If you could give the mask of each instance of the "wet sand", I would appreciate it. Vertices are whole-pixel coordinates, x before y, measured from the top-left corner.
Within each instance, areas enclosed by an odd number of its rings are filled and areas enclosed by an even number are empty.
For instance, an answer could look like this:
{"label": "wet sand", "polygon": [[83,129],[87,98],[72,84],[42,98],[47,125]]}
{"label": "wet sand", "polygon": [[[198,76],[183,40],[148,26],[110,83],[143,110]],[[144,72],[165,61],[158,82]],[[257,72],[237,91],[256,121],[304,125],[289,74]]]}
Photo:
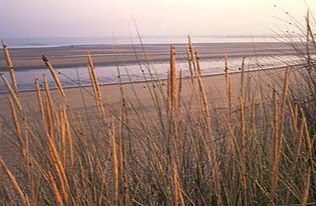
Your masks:
{"label": "wet sand", "polygon": [[[158,62],[164,62],[169,61],[169,53],[170,45],[166,44],[148,44],[144,45],[92,45],[70,46],[43,48],[16,48],[10,49],[11,54],[16,70],[44,68],[44,65],[41,59],[43,54],[48,57],[56,68],[63,68],[81,66],[86,66],[87,62],[86,53],[88,50],[93,55],[94,61],[96,66],[103,66],[116,65],[117,63],[134,64],[141,61]],[[278,42],[271,43],[261,42],[257,43],[204,43],[194,44],[195,48],[199,49],[200,57],[204,60],[215,58],[223,58],[226,53],[230,57],[256,56],[277,55],[289,55],[297,53],[294,49],[284,43]],[[176,44],[177,54],[177,60],[180,61],[187,58],[185,44]],[[0,52],[0,71],[3,71],[7,69],[6,63],[2,52]]]}

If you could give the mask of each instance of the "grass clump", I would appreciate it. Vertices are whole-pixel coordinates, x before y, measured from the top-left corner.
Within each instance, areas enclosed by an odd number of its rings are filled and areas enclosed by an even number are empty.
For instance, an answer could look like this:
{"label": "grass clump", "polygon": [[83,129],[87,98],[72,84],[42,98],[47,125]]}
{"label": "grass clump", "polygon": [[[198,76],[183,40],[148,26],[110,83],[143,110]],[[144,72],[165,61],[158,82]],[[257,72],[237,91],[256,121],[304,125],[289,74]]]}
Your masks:
{"label": "grass clump", "polygon": [[[227,56],[224,65],[224,89],[217,101],[224,101],[221,107],[215,106],[213,95],[206,87],[201,71],[199,51],[194,48],[190,37],[187,47],[188,66],[190,70],[190,79],[182,78],[182,71],[177,77],[176,50],[175,45],[170,48],[170,71],[167,80],[148,81],[143,84],[147,87],[151,108],[145,106],[149,102],[142,102],[133,83],[126,85],[119,83],[120,101],[114,108],[108,107],[106,96],[98,82],[93,62],[92,55],[88,52],[88,67],[92,88],[84,90],[94,101],[96,108],[83,107],[79,112],[73,109],[67,94],[60,81],[57,72],[47,57],[43,56],[44,63],[50,71],[60,95],[56,96],[49,86],[45,75],[40,79],[35,77],[37,109],[31,110],[23,100],[23,95],[18,91],[16,82],[12,79],[13,86],[2,73],[1,76],[9,92],[12,123],[8,121],[4,135],[18,141],[17,147],[20,151],[16,162],[7,166],[6,157],[1,157],[0,203],[4,205],[245,205],[304,205],[313,204],[316,200],[315,176],[314,123],[311,105],[316,105],[312,97],[307,105],[303,103],[302,95],[297,95],[301,88],[294,79],[305,67],[290,67],[278,70],[283,80],[272,86],[254,82],[248,84],[250,72],[246,72],[244,57],[240,73],[233,74],[229,72]],[[312,70],[312,54],[305,66],[308,77],[300,76],[314,93]],[[121,68],[117,67],[119,77]],[[309,26],[308,36],[312,33]],[[8,47],[3,50],[8,54]],[[40,86],[41,80],[45,86]],[[19,170],[12,172],[11,168]]]}

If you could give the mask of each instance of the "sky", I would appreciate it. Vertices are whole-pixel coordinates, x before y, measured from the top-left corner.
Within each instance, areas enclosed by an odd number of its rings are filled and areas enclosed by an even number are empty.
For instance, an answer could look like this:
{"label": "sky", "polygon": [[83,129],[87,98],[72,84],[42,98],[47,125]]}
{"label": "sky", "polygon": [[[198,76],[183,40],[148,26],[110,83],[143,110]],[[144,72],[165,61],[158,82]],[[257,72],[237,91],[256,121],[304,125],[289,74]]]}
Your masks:
{"label": "sky", "polygon": [[0,38],[20,38],[43,37],[99,37],[116,35],[117,36],[127,36],[135,31],[135,22],[141,34],[149,36],[186,35],[245,35],[272,34],[275,29],[286,29],[286,24],[283,20],[288,20],[290,15],[301,21],[307,11],[306,1],[311,10],[315,10],[316,15],[316,0],[0,0]]}

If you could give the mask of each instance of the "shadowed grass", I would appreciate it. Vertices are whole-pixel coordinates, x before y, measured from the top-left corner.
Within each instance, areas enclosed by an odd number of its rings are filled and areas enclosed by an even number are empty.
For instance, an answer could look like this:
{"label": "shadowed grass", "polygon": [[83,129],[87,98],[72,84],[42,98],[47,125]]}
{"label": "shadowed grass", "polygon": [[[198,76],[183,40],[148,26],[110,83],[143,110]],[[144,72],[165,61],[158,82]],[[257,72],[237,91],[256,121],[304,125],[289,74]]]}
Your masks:
{"label": "shadowed grass", "polygon": [[[93,62],[92,55],[88,52],[88,68],[92,86],[92,90],[82,89],[81,93],[86,93],[93,98],[95,107],[89,109],[85,104],[79,112],[71,109],[66,90],[61,85],[58,74],[47,57],[43,57],[44,62],[50,71],[60,94],[58,97],[53,94],[44,75],[42,80],[44,87],[40,87],[40,80],[35,77],[37,111],[30,111],[16,88],[1,74],[10,96],[11,122],[8,128],[14,127],[11,139],[16,138],[20,150],[17,161],[13,166],[19,172],[11,172],[11,168],[5,164],[6,157],[0,157],[1,168],[0,193],[0,203],[5,205],[178,205],[306,205],[315,203],[315,136],[313,116],[316,106],[314,96],[305,98],[306,93],[315,95],[313,55],[310,54],[305,65],[278,70],[280,77],[277,82],[250,82],[249,75],[246,71],[245,58],[242,59],[241,72],[234,76],[229,72],[227,56],[223,65],[225,87],[220,97],[224,104],[220,107],[215,107],[213,94],[209,93],[201,73],[200,57],[198,50],[194,48],[190,36],[187,48],[188,65],[191,75],[189,79],[182,78],[182,71],[177,76],[176,47],[171,45],[170,56],[170,69],[168,80],[159,80],[148,62],[146,66],[152,81],[145,82],[151,107],[139,97],[134,82],[129,85],[132,90],[125,90],[127,85],[119,84],[120,99],[115,108],[108,107],[106,98],[98,82]],[[311,26],[307,26],[309,39],[314,46]],[[127,92],[132,92],[134,100],[128,98]],[[122,67],[118,66],[118,77],[120,77]],[[4,129],[7,133],[12,130]]]}

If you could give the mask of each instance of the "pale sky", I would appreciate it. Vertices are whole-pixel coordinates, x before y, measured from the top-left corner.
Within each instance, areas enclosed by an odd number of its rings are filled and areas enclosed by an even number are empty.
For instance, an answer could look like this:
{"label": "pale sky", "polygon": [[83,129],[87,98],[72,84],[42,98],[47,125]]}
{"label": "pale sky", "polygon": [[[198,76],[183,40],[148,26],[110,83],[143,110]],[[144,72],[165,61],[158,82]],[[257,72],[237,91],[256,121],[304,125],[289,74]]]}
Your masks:
{"label": "pale sky", "polygon": [[[189,34],[196,35],[229,35],[270,34],[277,27],[286,27],[285,23],[281,21],[288,18],[282,9],[288,12],[296,18],[302,18],[306,13],[307,8],[305,2],[308,3],[312,11],[316,9],[316,0],[280,0],[0,0],[0,38],[31,37],[97,37],[117,35],[118,36],[128,36],[130,31],[134,31],[133,15],[135,17],[137,24],[142,35],[185,35]],[[274,4],[278,6],[278,8],[274,8]]]}

